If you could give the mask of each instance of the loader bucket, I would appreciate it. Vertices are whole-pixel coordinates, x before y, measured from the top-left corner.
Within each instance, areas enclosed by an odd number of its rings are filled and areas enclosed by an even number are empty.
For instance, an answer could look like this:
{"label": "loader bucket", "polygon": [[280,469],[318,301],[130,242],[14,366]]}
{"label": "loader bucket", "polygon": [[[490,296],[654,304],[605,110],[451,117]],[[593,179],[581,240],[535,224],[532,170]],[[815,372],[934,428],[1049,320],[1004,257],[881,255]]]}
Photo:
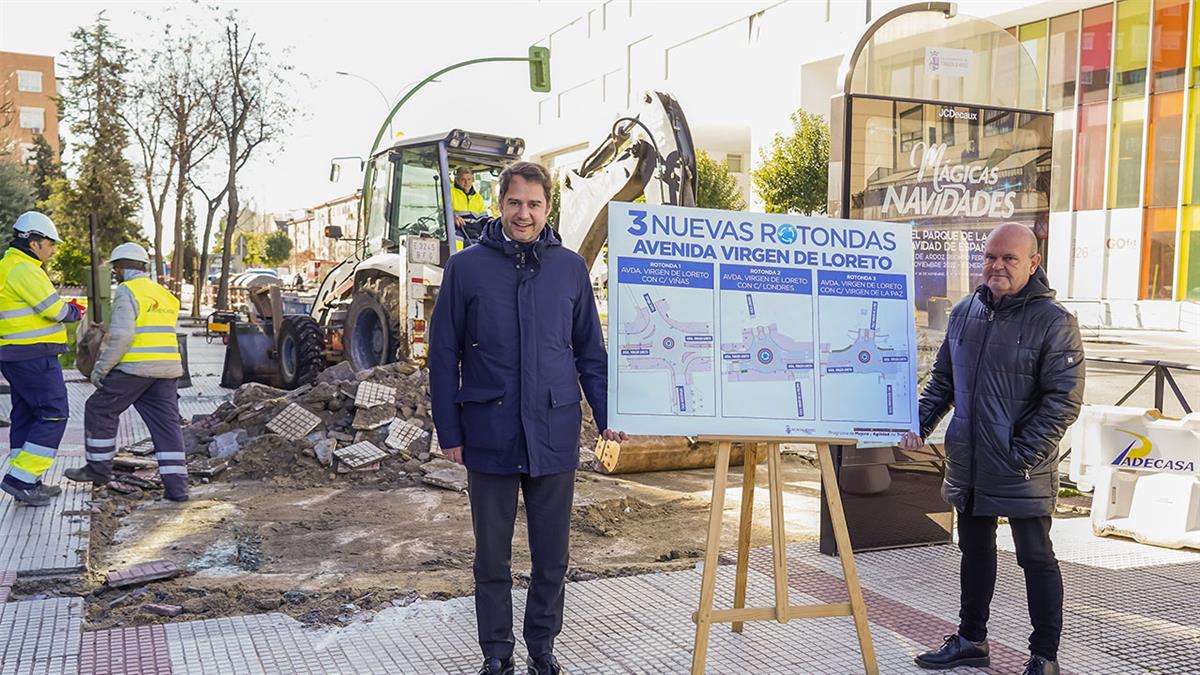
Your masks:
{"label": "loader bucket", "polygon": [[[715,467],[717,451],[715,444],[695,442],[684,436],[631,436],[624,443],[598,439],[595,451],[598,472],[609,475],[671,470],[678,470]],[[743,463],[744,449],[739,443],[732,447],[730,466],[739,466]]]}
{"label": "loader bucket", "polygon": [[229,342],[226,350],[222,374],[221,387],[234,388],[249,382],[256,382],[280,388],[279,369],[275,359],[275,342],[272,325],[268,323],[253,323],[236,321],[230,324]]}

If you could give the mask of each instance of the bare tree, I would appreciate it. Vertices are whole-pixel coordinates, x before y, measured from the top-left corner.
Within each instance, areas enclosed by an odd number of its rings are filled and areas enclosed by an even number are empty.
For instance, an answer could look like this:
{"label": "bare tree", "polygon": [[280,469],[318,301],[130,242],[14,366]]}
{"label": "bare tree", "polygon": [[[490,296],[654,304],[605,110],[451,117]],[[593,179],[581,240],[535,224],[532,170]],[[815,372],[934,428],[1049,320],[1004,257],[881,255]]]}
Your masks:
{"label": "bare tree", "polygon": [[233,234],[237,226],[239,207],[237,175],[256,149],[275,140],[294,112],[283,92],[283,72],[291,69],[285,65],[272,63],[265,46],[255,40],[255,34],[246,35],[235,10],[227,14],[223,22],[224,41],[220,46],[220,70],[206,88],[213,107],[216,131],[222,142],[227,166],[224,190],[227,202],[227,214],[223,234],[222,269],[216,306],[223,309],[228,308],[228,277]]}
{"label": "bare tree", "polygon": [[153,220],[154,230],[154,250],[155,270],[162,271],[162,242],[164,209],[170,188],[177,158],[172,149],[168,113],[160,104],[158,89],[160,85],[152,55],[145,55],[138,76],[130,86],[130,95],[126,106],[118,109],[118,114],[133,136],[140,152],[141,160],[137,175],[145,189]]}

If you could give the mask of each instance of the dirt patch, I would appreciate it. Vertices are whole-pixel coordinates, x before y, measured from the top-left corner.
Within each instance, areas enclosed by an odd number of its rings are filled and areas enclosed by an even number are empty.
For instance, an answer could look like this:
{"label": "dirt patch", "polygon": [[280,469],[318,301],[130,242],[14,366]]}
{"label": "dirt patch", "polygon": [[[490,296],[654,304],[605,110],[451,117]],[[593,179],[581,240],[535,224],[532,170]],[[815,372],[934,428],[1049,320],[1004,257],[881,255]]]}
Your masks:
{"label": "dirt patch", "polygon": [[696,503],[683,498],[666,503],[654,505],[635,497],[621,497],[574,507],[572,519],[572,529],[577,532],[584,532],[606,537],[615,537],[631,530],[635,530],[648,525],[656,525],[672,518],[685,511],[690,511],[693,515],[706,509],[705,505]]}

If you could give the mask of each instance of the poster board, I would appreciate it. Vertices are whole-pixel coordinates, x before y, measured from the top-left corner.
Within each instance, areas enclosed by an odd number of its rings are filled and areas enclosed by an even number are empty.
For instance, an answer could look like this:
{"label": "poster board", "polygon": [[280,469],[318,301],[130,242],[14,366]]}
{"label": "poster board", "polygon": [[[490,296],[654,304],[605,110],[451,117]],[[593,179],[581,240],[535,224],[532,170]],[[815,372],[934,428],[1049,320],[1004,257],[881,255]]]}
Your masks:
{"label": "poster board", "polygon": [[611,202],[608,252],[609,426],[634,434],[852,437],[867,445],[891,444],[916,425],[916,363],[911,229],[907,224]]}

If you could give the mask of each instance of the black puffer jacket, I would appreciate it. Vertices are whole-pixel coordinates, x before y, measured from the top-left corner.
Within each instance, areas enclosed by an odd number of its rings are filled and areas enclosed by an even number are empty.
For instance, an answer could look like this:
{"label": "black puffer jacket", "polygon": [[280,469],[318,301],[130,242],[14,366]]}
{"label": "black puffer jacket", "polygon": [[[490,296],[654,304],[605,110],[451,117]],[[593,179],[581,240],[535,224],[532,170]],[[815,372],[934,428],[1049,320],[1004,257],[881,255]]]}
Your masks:
{"label": "black puffer jacket", "polygon": [[984,516],[1032,517],[1052,515],[1058,488],[1058,443],[1081,409],[1085,372],[1081,338],[1075,318],[1055,300],[1044,272],[1039,268],[1021,292],[993,304],[986,284],[955,305],[950,316],[947,333],[918,406],[922,437],[926,437],[953,406],[954,412],[945,437],[947,465],[942,497],[958,510]]}

